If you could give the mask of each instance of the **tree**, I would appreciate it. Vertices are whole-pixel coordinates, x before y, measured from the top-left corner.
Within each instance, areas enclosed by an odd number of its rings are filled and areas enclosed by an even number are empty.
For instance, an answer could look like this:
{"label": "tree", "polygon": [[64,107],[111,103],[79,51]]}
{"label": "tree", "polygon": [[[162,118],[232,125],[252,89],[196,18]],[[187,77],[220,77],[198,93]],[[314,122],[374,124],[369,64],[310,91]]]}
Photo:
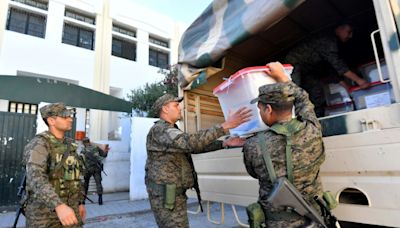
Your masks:
{"label": "tree", "polygon": [[155,117],[156,113],[151,110],[152,106],[156,100],[158,98],[164,94],[167,93],[177,96],[178,94],[178,85],[177,87],[178,82],[177,78],[178,70],[175,64],[167,69],[160,69],[158,73],[164,74],[165,78],[162,81],[153,83],[147,83],[141,88],[131,90],[130,94],[127,95],[128,99],[131,101],[133,110],[135,111],[137,116]]}

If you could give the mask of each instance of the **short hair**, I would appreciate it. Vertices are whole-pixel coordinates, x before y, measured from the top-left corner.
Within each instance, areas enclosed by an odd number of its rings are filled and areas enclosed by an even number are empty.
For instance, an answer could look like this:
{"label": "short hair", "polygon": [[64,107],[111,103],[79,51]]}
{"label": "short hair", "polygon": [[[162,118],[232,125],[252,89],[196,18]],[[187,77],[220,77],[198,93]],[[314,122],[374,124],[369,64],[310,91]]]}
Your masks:
{"label": "short hair", "polygon": [[293,107],[294,104],[293,101],[283,101],[285,102],[275,103],[268,103],[258,102],[260,103],[265,107],[267,106],[265,105],[270,105],[273,111],[279,114],[291,111]]}
{"label": "short hair", "polygon": [[339,21],[335,24],[335,28],[341,27],[344,26],[348,26],[352,28],[353,30],[355,26],[354,27],[354,22],[350,20],[346,19],[344,19]]}

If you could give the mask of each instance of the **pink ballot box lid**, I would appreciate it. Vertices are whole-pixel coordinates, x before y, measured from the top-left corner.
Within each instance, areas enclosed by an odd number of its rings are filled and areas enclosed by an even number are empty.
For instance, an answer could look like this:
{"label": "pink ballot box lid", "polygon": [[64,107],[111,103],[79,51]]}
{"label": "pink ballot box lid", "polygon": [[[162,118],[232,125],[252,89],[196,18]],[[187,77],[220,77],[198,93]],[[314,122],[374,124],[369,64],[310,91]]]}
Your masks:
{"label": "pink ballot box lid", "polygon": [[[213,93],[217,96],[223,112],[225,119],[233,112],[242,107],[246,107],[251,109],[252,115],[251,120],[229,131],[231,135],[245,135],[267,129],[267,127],[263,122],[258,112],[257,104],[250,104],[251,100],[258,96],[259,92],[259,87],[268,84],[276,83],[276,81],[266,73],[270,68],[267,66],[256,66],[243,69],[230,76],[228,80],[222,83],[213,90]],[[293,68],[291,65],[285,64],[284,67],[286,73],[289,78]]]}
{"label": "pink ballot box lid", "polygon": [[[219,85],[213,89],[213,93],[216,94],[220,92],[222,92],[235,82],[235,80],[239,79],[244,76],[248,75],[251,73],[265,72],[269,70],[269,66],[265,65],[267,66],[257,66],[249,67],[242,69],[238,71],[234,74],[230,76],[227,80]],[[293,66],[290,64],[282,64],[285,70],[288,74],[289,75],[291,74],[293,70]],[[273,83],[276,81],[273,81],[269,83],[264,83],[267,84]]]}

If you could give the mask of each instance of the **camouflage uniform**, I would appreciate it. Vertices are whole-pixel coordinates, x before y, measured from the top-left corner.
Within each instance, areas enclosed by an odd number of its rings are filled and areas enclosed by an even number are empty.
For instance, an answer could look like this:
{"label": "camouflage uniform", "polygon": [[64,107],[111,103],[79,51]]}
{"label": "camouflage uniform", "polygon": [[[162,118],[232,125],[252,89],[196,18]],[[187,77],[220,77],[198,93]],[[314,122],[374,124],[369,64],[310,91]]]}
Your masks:
{"label": "camouflage uniform", "polygon": [[103,188],[101,183],[102,179],[101,173],[102,171],[102,161],[108,154],[98,147],[93,145],[89,145],[84,147],[81,153],[84,155],[85,165],[85,173],[84,178],[85,182],[84,183],[85,193],[87,193],[91,176],[93,176],[95,180],[96,184],[97,192],[99,195],[103,194]]}
{"label": "camouflage uniform", "polygon": [[320,78],[328,73],[322,71],[323,65],[329,64],[337,73],[341,77],[345,72],[349,71],[349,68],[339,56],[338,45],[338,40],[334,34],[331,35],[320,35],[312,38],[298,45],[289,52],[284,61],[285,63],[289,63],[294,66],[294,70],[292,74],[292,80],[298,85],[305,89],[309,94],[311,102],[315,105],[315,111],[318,117],[323,116],[324,114],[324,108],[325,100]]}
{"label": "camouflage uniform", "polygon": [[[225,134],[222,126],[217,125],[206,130],[202,130],[193,134],[184,133],[175,125],[160,119],[154,125],[150,130],[147,136],[146,149],[147,147],[147,156],[145,181],[152,210],[159,227],[169,227],[180,228],[189,226],[187,214],[187,208],[186,203],[187,197],[185,193],[187,189],[193,187],[194,181],[192,172],[193,170],[188,160],[192,153],[201,153],[216,150],[222,148],[222,143],[215,140]],[[166,184],[176,184],[176,190],[175,207],[171,209],[164,208],[164,196],[165,190],[162,186]],[[164,95],[155,102],[153,108],[157,114],[162,106],[172,101],[181,101]]]}
{"label": "camouflage uniform", "polygon": [[[316,195],[322,196],[322,187],[319,175],[320,166],[325,158],[321,129],[320,124],[313,111],[313,106],[309,100],[307,93],[292,82],[280,83],[260,87],[260,97],[266,94],[270,96],[265,99],[270,100],[283,101],[289,99],[294,99],[294,103],[298,119],[304,124],[304,128],[296,133],[293,138],[292,151],[293,173],[293,178],[295,186],[309,202],[313,202],[312,197]],[[272,184],[260,148],[258,136],[254,136],[246,140],[243,148],[244,162],[248,173],[259,181],[259,202],[262,206],[266,216],[268,227],[299,227],[305,224],[306,220],[301,217],[296,215],[291,218],[285,219],[273,219],[273,215],[284,210],[281,208],[273,208],[267,203],[267,199],[272,187]],[[285,136],[277,134],[271,130],[266,130],[263,135],[267,144],[267,150],[271,153],[271,158],[277,177],[287,176],[286,157],[285,149],[286,145],[286,140]],[[284,124],[288,122],[280,122],[274,124]]]}
{"label": "camouflage uniform", "polygon": [[[80,224],[71,227],[82,227],[83,223],[78,210],[79,203],[82,203],[84,199],[82,192],[81,173],[83,169],[82,161],[76,151],[77,145],[72,143],[72,139],[66,138],[62,141],[58,140],[51,132],[47,131],[35,136],[26,146],[24,150],[24,160],[23,162],[26,166],[27,179],[26,186],[28,197],[25,213],[26,219],[26,227],[63,227],[56,214],[55,207],[63,203],[69,206],[73,209]],[[58,115],[67,110],[63,104],[57,103],[45,106],[40,110],[43,118],[53,115]],[[64,164],[60,164],[64,153],[68,147],[70,147],[69,155],[65,160]]]}

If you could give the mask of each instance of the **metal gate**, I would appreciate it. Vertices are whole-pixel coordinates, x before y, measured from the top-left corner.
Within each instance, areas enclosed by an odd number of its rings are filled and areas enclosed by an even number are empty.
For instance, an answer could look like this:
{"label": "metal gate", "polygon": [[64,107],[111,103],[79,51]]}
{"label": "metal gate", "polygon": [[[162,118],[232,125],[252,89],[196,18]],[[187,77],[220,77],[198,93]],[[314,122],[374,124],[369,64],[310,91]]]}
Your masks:
{"label": "metal gate", "polygon": [[0,207],[6,207],[15,206],[17,202],[17,195],[16,197],[17,190],[22,174],[22,166],[23,150],[26,144],[35,136],[36,130],[36,115],[18,113],[0,112],[0,187]]}

